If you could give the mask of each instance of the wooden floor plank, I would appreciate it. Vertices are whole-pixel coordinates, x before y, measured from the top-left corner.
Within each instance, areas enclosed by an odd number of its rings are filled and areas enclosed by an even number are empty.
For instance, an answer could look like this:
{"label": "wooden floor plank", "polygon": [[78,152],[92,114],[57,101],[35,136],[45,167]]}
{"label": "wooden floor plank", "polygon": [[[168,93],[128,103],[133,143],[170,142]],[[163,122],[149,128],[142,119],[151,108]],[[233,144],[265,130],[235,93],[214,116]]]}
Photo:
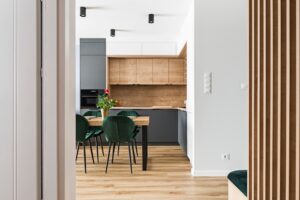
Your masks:
{"label": "wooden floor plank", "polygon": [[[106,157],[100,157],[100,164],[92,164],[89,150],[87,153],[88,159],[87,174],[84,174],[82,151],[81,149],[76,166],[77,175],[76,178],[77,200],[97,200],[102,199],[109,200],[113,199],[128,200],[146,200],[150,199],[171,200],[194,200],[198,199],[217,200],[223,200],[227,199],[227,181],[226,177],[192,177],[190,174],[190,165],[188,160],[182,151],[179,146],[149,146],[149,170],[145,172],[141,170],[142,161],[140,155],[137,160],[137,164],[133,168],[133,174],[130,173],[127,147],[121,146],[120,156],[115,156],[115,161],[113,165],[110,164],[107,175],[104,173]],[[107,147],[105,151],[107,156]],[[142,152],[140,147],[139,152]]]}

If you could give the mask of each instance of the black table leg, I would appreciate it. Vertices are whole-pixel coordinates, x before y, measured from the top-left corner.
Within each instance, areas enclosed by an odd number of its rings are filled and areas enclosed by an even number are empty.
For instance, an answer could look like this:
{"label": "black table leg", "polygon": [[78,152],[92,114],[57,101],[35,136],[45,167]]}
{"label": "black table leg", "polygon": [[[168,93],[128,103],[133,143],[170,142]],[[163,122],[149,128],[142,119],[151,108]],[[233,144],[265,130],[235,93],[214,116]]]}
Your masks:
{"label": "black table leg", "polygon": [[142,148],[143,164],[143,171],[146,171],[147,169],[148,153],[148,135],[147,131],[148,127],[146,126],[142,126]]}

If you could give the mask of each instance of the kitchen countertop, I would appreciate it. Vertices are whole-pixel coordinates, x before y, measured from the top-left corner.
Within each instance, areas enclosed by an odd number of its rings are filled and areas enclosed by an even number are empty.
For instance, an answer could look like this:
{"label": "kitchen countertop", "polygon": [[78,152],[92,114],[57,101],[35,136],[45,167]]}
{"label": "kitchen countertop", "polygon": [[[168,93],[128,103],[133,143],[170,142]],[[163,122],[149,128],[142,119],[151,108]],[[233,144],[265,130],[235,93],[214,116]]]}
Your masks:
{"label": "kitchen countertop", "polygon": [[114,107],[110,109],[126,109],[139,110],[137,109],[145,110],[149,109],[150,110],[163,110],[174,109],[184,111],[186,111],[186,108],[180,107],[164,106],[154,106],[150,107]]}

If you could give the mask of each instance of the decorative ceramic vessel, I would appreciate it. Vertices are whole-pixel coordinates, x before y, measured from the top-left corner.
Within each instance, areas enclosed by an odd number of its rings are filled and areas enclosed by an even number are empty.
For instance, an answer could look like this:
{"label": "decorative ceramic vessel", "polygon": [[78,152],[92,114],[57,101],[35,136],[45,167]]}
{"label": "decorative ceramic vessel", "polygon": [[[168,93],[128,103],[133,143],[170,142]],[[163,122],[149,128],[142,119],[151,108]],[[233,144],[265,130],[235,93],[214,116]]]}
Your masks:
{"label": "decorative ceramic vessel", "polygon": [[109,110],[107,110],[101,109],[102,120],[103,119],[104,121],[105,117],[107,117],[109,114]]}

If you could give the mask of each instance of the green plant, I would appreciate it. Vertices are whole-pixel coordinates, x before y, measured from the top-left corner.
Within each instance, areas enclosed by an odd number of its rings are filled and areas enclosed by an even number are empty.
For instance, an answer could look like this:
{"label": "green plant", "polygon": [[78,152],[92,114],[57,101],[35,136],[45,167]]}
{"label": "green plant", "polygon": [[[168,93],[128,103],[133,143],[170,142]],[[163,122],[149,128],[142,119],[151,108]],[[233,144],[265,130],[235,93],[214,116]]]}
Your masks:
{"label": "green plant", "polygon": [[98,100],[97,105],[96,105],[98,109],[108,110],[115,106],[116,106],[117,102],[117,101],[109,97],[109,91],[107,88],[105,91],[105,94],[101,95],[98,96]]}

